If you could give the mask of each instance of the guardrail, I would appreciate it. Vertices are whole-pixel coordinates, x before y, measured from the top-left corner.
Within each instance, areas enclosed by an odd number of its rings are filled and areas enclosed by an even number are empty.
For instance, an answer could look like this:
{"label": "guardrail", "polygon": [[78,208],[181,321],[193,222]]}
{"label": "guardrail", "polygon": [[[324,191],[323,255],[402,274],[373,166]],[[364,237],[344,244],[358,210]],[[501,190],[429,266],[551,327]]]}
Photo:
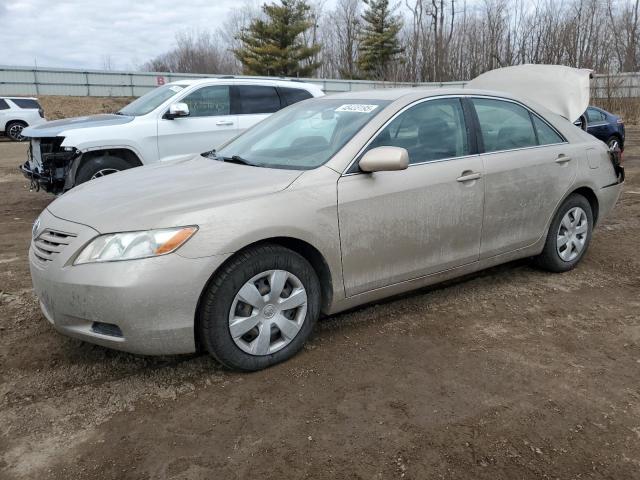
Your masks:
{"label": "guardrail", "polygon": [[[0,95],[40,96],[41,95],[138,97],[158,86],[181,79],[208,78],[220,78],[226,75],[212,75],[154,72],[112,71],[70,69],[58,68],[36,68],[0,65]],[[466,81],[431,83],[389,82],[381,81],[302,78],[291,81],[304,81],[318,85],[327,93],[332,93],[394,87],[422,87],[433,88],[446,86],[461,87],[465,85]],[[621,73],[609,75],[595,75],[592,84],[592,98],[617,98],[640,97],[640,73]],[[234,78],[273,79],[278,77],[257,77],[236,76]]]}

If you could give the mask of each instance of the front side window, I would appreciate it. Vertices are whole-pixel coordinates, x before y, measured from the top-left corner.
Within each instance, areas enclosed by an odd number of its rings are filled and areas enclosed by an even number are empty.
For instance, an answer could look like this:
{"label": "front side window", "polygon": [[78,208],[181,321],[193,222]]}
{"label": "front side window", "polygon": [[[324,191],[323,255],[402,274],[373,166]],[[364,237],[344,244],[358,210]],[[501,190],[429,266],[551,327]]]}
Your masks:
{"label": "front side window", "polygon": [[184,89],[186,85],[171,84],[156,88],[130,103],[119,111],[118,113],[122,115],[133,116],[139,116],[149,113],[161,105],[166,101],[175,96]]}
{"label": "front side window", "polygon": [[428,100],[410,108],[399,115],[386,126],[375,138],[366,150],[382,146],[392,146],[405,148],[409,154],[409,162],[412,164],[463,156],[469,154],[469,146],[463,111],[460,99],[454,98]]}
{"label": "front side window", "polygon": [[272,113],[278,111],[281,107],[280,98],[275,87],[256,85],[239,85],[234,88],[236,88],[238,103],[238,112],[234,113],[245,114],[255,114]]}
{"label": "front side window", "polygon": [[528,110],[516,103],[494,99],[474,98],[472,101],[478,117],[485,152],[491,152],[537,146],[535,131]]}
{"label": "front side window", "polygon": [[207,86],[199,89],[185,97],[182,101],[188,105],[189,109],[189,117],[201,117],[229,115],[230,111],[230,86],[218,85],[216,86]]}
{"label": "front side window", "polygon": [[601,122],[606,120],[606,116],[601,112],[593,108],[588,108],[587,111],[587,117],[588,123],[592,123]]}
{"label": "front side window", "polygon": [[274,114],[250,129],[218,150],[217,155],[224,158],[236,156],[253,165],[262,167],[305,170],[315,168],[325,163],[343,147],[357,132],[391,102],[383,100],[355,99],[332,99],[328,96],[295,104]]}

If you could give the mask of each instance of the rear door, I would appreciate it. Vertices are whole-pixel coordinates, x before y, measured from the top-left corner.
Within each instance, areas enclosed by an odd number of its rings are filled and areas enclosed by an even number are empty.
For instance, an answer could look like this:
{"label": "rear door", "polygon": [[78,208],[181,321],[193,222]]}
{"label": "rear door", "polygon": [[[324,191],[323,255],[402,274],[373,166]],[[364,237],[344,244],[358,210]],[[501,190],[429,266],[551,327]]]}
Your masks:
{"label": "rear door", "polygon": [[237,114],[239,131],[241,132],[256,124],[282,108],[282,102],[275,86],[259,85],[237,84],[232,87],[233,103],[232,107],[233,112]]}
{"label": "rear door", "polygon": [[480,258],[487,258],[531,245],[544,235],[547,222],[575,178],[577,161],[571,157],[576,153],[573,148],[559,133],[540,117],[517,102],[493,98],[474,98],[470,101],[474,107],[479,125],[479,146],[483,152],[482,158],[485,177],[485,199]]}
{"label": "rear door", "polygon": [[201,87],[180,100],[188,105],[190,116],[176,118],[171,120],[163,117],[158,120],[158,151],[160,160],[171,160],[187,154],[201,153],[215,148],[234,136],[238,134],[238,121],[236,115],[231,114],[231,87],[227,85],[212,85]]}

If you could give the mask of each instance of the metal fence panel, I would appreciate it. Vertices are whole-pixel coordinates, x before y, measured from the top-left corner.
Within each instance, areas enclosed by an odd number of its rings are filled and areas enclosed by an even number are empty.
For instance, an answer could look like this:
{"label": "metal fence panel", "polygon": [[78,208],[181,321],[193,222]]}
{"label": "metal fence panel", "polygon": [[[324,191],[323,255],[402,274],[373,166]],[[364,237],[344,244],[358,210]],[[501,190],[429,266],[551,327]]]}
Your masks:
{"label": "metal fence panel", "polygon": [[[174,81],[187,79],[219,77],[222,75],[209,75],[154,72],[111,71],[21,67],[0,65],[0,95],[21,95],[26,96],[49,95],[84,96],[116,96],[137,97],[160,85]],[[415,87],[432,88],[444,86],[461,87],[467,82],[421,83],[385,82],[377,81],[324,79],[309,78],[301,80],[318,85],[327,93],[333,93],[349,91],[359,91],[377,88],[404,87]],[[592,83],[592,97],[599,98],[640,97],[640,73],[622,73],[614,75],[596,75]],[[268,78],[275,79],[275,77],[249,77],[253,78]]]}

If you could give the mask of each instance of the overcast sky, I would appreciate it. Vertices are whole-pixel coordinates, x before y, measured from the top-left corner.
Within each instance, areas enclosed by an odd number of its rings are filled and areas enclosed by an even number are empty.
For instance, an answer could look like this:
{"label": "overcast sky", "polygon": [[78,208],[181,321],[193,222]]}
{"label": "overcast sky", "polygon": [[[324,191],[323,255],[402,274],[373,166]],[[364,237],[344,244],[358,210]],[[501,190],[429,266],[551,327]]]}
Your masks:
{"label": "overcast sky", "polygon": [[9,65],[32,66],[37,62],[38,66],[103,69],[105,56],[110,56],[112,69],[128,70],[137,67],[149,59],[170,49],[174,41],[175,33],[187,29],[209,30],[222,23],[232,8],[242,5],[243,0],[0,0],[0,64]]}

